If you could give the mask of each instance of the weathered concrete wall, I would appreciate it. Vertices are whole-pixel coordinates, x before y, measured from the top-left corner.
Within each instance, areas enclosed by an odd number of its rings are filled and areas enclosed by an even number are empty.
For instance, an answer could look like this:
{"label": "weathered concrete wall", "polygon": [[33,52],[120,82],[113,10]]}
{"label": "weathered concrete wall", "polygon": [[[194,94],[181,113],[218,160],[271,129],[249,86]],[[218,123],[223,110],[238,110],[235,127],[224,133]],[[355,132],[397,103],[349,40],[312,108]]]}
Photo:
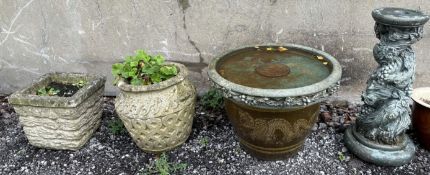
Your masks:
{"label": "weathered concrete wall", "polygon": [[[135,50],[141,48],[153,54],[160,53],[170,60],[183,62],[191,69],[193,82],[202,90],[207,86],[205,68],[209,60],[229,49],[247,45],[270,43],[295,43],[309,46],[324,50],[338,58],[344,69],[340,98],[358,99],[360,93],[364,88],[369,74],[376,66],[372,54],[372,49],[377,40],[374,36],[373,28],[374,22],[370,14],[373,8],[385,6],[408,7],[430,13],[430,0],[424,0],[239,0],[165,0],[161,1],[147,0],[125,0],[121,1],[105,0],[0,0],[0,93],[8,94],[28,84],[37,77],[45,73],[55,71],[85,72],[103,74],[108,76],[107,94],[113,94],[115,88],[111,86],[110,66]],[[430,86],[430,77],[429,60],[430,37],[425,35],[423,40],[414,46],[417,52],[417,75],[416,86]],[[430,24],[425,27],[426,34],[430,32]]]}

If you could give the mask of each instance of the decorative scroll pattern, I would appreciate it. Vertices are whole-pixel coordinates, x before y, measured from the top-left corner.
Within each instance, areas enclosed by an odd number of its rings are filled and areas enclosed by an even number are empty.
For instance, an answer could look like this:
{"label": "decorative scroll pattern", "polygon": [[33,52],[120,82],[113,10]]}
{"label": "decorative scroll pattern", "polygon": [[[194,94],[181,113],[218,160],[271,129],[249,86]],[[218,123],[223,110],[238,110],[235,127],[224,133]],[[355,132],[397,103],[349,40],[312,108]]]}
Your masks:
{"label": "decorative scroll pattern", "polygon": [[[247,112],[238,108],[238,129],[242,130],[241,134],[245,134],[252,140],[261,142],[267,144],[273,144],[284,145],[296,139],[305,137],[315,121],[309,121],[305,119],[298,119],[296,122],[292,123],[284,119],[278,118],[270,119],[266,119],[256,118],[252,116]],[[312,119],[315,119],[319,112],[318,110],[317,112],[313,114]]]}

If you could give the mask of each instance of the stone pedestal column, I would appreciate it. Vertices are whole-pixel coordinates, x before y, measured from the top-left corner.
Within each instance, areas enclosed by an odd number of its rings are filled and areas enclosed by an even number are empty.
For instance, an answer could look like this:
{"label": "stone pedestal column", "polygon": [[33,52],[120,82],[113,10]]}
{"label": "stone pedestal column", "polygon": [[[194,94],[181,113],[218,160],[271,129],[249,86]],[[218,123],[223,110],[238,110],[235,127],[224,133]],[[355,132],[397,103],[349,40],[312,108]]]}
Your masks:
{"label": "stone pedestal column", "polygon": [[419,11],[399,8],[381,8],[373,10],[372,15],[376,22],[375,27],[376,36],[381,42],[376,44],[373,51],[375,60],[379,65],[367,82],[367,89],[362,95],[362,100],[364,104],[358,116],[356,125],[347,129],[345,133],[345,144],[353,154],[364,160],[378,165],[389,166],[399,166],[409,162],[414,156],[415,152],[415,148],[412,142],[405,133],[410,124],[410,98],[415,70],[415,53],[410,46],[421,39],[423,34],[423,25],[429,20],[428,16]]}

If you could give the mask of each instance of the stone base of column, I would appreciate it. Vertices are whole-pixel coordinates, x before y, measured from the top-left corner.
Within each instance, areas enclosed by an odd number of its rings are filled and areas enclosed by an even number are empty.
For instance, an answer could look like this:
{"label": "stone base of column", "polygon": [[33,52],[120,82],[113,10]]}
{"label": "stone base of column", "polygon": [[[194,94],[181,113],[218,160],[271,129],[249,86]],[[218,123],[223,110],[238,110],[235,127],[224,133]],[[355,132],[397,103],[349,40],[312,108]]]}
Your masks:
{"label": "stone base of column", "polygon": [[363,160],[367,162],[382,166],[400,166],[408,163],[414,158],[415,154],[415,147],[410,138],[406,135],[404,135],[403,142],[399,144],[395,145],[386,145],[374,142],[366,138],[362,135],[356,131],[355,126],[351,126],[345,131],[344,140],[345,144],[349,150],[351,152],[358,157]]}

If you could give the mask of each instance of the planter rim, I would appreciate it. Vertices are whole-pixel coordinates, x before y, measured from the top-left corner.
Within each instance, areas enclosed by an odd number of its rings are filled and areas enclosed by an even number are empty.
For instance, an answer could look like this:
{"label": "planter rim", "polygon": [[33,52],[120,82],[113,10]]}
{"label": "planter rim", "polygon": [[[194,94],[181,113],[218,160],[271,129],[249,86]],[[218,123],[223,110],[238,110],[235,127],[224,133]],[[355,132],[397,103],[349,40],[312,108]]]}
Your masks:
{"label": "planter rim", "polygon": [[[45,74],[35,81],[29,86],[17,91],[9,96],[9,100],[10,104],[15,105],[29,106],[52,107],[60,107],[71,108],[76,107],[101,88],[103,88],[106,80],[105,76],[98,75],[94,75],[83,73],[76,73],[56,72]],[[51,78],[52,76],[67,77],[76,77],[87,78],[87,84],[78,90],[74,95],[70,97],[48,96],[41,96],[29,93],[36,85]]]}
{"label": "planter rim", "polygon": [[412,94],[411,97],[413,100],[414,101],[419,104],[426,107],[426,108],[430,108],[430,104],[425,103],[423,100],[420,99],[425,95],[423,94],[428,94],[428,97],[430,97],[430,87],[419,87],[421,88],[416,88],[414,89]]}
{"label": "planter rim", "polygon": [[374,20],[378,22],[386,25],[402,27],[413,27],[420,26],[424,25],[429,19],[429,16],[418,10],[394,7],[381,7],[383,8],[379,8],[372,11],[372,16]]}
{"label": "planter rim", "polygon": [[252,96],[275,98],[290,97],[302,96],[317,93],[325,90],[338,83],[341,77],[341,67],[338,61],[334,57],[327,53],[310,47],[294,44],[263,44],[257,46],[269,46],[276,47],[281,46],[289,48],[292,48],[308,52],[316,55],[320,55],[326,58],[333,66],[331,73],[326,78],[319,82],[310,85],[297,88],[283,89],[269,89],[255,88],[237,84],[228,80],[224,78],[217,72],[216,67],[217,64],[220,59],[230,53],[238,50],[247,48],[251,47],[255,47],[255,45],[251,46],[250,45],[242,47],[229,50],[228,51],[213,59],[209,64],[208,76],[213,82],[222,87],[244,94]]}
{"label": "planter rim", "polygon": [[174,62],[166,62],[165,65],[173,65],[177,67],[178,69],[178,74],[175,76],[159,83],[148,85],[132,85],[127,83],[121,79],[118,84],[117,86],[121,91],[130,92],[139,92],[152,91],[161,90],[167,88],[176,84],[183,81],[188,75],[188,72],[186,67],[182,64]]}

